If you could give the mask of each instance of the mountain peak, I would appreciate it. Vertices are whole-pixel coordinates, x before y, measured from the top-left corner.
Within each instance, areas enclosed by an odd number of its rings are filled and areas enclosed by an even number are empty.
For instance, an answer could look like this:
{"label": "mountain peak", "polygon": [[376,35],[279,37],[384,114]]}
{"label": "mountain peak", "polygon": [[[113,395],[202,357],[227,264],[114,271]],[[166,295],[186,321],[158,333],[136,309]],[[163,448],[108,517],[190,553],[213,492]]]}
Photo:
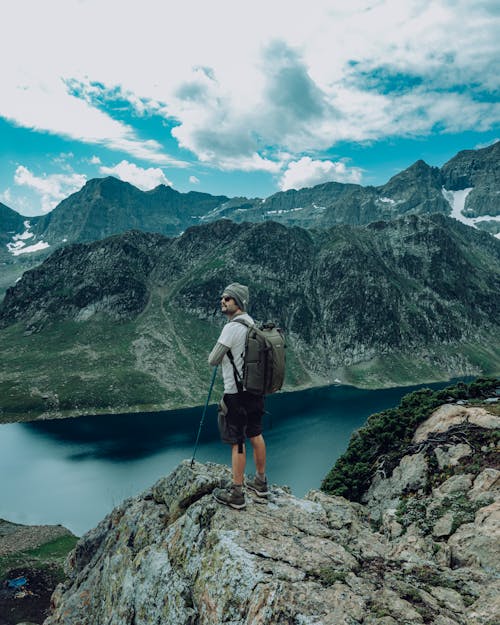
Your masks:
{"label": "mountain peak", "polygon": [[151,189],[145,192],[146,193],[151,195],[166,196],[168,197],[174,194],[179,194],[180,192],[176,190],[170,185],[166,185],[162,183]]}
{"label": "mountain peak", "polygon": [[413,176],[417,176],[431,172],[433,170],[437,170],[437,168],[429,166],[423,159],[419,159],[407,168],[394,176],[390,179],[388,184],[393,180],[401,177],[406,178]]}

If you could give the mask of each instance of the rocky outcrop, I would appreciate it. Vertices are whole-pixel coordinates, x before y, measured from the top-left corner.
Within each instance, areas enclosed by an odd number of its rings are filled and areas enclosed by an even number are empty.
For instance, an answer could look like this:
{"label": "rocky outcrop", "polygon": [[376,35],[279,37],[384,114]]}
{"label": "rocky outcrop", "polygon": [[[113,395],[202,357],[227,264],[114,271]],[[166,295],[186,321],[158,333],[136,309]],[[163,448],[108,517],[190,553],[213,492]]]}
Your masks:
{"label": "rocky outcrop", "polygon": [[[163,623],[182,625],[236,624],[386,625],[430,623],[437,625],[493,625],[500,608],[499,555],[500,471],[492,465],[498,454],[493,430],[478,425],[468,439],[472,453],[450,454],[459,427],[467,427],[466,422],[436,431],[435,420],[417,449],[410,448],[390,477],[376,477],[363,505],[313,490],[303,499],[295,498],[286,487],[273,486],[267,502],[247,495],[247,508],[239,512],[215,503],[210,492],[230,478],[228,469],[217,465],[184,462],[140,496],[126,501],[80,540],[67,562],[67,580],[53,595],[53,612],[44,625],[82,625],[111,622],[115,625]],[[450,457],[441,470],[437,467],[436,450]]]}

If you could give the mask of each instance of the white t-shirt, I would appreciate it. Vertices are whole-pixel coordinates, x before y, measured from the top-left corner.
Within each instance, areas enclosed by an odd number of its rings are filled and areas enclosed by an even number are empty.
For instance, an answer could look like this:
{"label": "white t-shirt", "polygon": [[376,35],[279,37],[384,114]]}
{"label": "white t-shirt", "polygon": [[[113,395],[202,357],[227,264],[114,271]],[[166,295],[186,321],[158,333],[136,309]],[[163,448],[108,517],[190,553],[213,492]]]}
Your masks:
{"label": "white t-shirt", "polygon": [[[230,348],[238,371],[242,377],[244,352],[247,332],[247,327],[241,323],[229,321],[224,327],[218,339],[218,342]],[[234,372],[230,360],[226,354],[221,362],[224,385],[224,392],[227,394],[234,394],[238,392],[234,377]],[[246,313],[237,316],[239,318],[254,324],[254,320]]]}

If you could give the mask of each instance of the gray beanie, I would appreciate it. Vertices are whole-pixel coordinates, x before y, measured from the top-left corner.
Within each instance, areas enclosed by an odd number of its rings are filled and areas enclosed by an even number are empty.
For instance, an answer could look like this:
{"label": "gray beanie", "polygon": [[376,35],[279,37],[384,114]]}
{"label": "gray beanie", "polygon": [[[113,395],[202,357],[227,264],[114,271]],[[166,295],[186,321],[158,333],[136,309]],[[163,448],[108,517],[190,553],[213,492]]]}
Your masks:
{"label": "gray beanie", "polygon": [[229,285],[224,289],[223,293],[229,295],[234,298],[236,303],[241,310],[244,312],[247,308],[249,300],[249,292],[248,287],[236,282]]}

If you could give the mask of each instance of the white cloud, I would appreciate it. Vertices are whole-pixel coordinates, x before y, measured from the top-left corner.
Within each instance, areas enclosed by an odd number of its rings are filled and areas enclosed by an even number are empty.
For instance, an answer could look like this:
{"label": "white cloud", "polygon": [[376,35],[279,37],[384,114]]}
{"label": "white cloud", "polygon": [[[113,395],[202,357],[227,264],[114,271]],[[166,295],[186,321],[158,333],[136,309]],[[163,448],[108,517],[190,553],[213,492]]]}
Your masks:
{"label": "white cloud", "polygon": [[496,138],[486,143],[478,144],[477,144],[474,149],[480,149],[484,148],[489,147],[500,141],[500,138]]}
{"label": "white cloud", "polygon": [[306,187],[311,187],[318,184],[334,181],[345,183],[361,183],[362,171],[358,168],[354,167],[348,168],[344,162],[338,162],[314,160],[309,157],[304,157],[299,160],[289,163],[288,167],[280,179],[279,186],[282,191],[290,189],[298,189]]}
{"label": "white cloud", "polygon": [[[251,3],[237,3],[232,0],[205,3],[189,0],[171,6],[159,0],[148,0],[143,11],[136,1],[48,0],[44,3],[30,2],[30,21],[26,21],[26,3],[9,3],[0,45],[0,55],[14,60],[0,69],[2,92],[0,114],[18,124],[121,151],[155,165],[181,165],[164,152],[160,136],[145,137],[131,125],[114,119],[97,105],[111,101],[128,103],[139,116],[157,114],[167,119],[166,138],[172,121],[177,124],[172,134],[181,146],[191,151],[201,162],[224,169],[276,171],[283,163],[279,151],[290,152],[294,160],[342,141],[368,141],[395,135],[424,135],[431,132],[487,129],[500,120],[499,105],[494,102],[495,89],[500,87],[500,73],[495,69],[500,55],[499,15],[493,2],[458,0],[351,0],[348,4],[317,0],[306,8],[303,2],[255,0]],[[119,9],[120,28],[110,28]],[[165,23],[174,25],[165,37]]]}
{"label": "white cloud", "polygon": [[199,184],[200,182],[200,180],[195,176],[193,175],[189,177],[189,182],[192,184]]}
{"label": "white cloud", "polygon": [[37,176],[30,171],[27,167],[20,165],[15,170],[14,181],[16,185],[29,187],[37,193],[41,199],[41,207],[43,213],[48,213],[62,200],[70,194],[79,190],[86,183],[86,176],[77,173],[65,174],[57,174]]}
{"label": "white cloud", "polygon": [[153,163],[184,165],[165,153],[160,143],[154,139],[143,140],[138,137],[137,133],[132,127],[114,119],[109,115],[92,106],[89,102],[69,93],[65,84],[60,78],[49,76],[45,79],[39,79],[30,73],[22,76],[12,75],[3,77],[4,87],[0,101],[0,116],[18,125],[40,131],[44,131],[85,143],[101,145]]}
{"label": "white cloud", "polygon": [[90,162],[90,163],[95,165],[99,165],[101,164],[101,160],[99,157],[94,155],[94,156],[91,157]]}
{"label": "white cloud", "polygon": [[0,194],[0,201],[11,208],[10,204],[12,201],[12,194],[10,188],[8,188]]}
{"label": "white cloud", "polygon": [[172,184],[166,177],[163,171],[159,168],[143,168],[139,167],[133,163],[124,160],[113,167],[100,166],[100,172],[106,175],[115,176],[122,180],[130,183],[143,190],[149,190],[161,184],[172,186]]}

